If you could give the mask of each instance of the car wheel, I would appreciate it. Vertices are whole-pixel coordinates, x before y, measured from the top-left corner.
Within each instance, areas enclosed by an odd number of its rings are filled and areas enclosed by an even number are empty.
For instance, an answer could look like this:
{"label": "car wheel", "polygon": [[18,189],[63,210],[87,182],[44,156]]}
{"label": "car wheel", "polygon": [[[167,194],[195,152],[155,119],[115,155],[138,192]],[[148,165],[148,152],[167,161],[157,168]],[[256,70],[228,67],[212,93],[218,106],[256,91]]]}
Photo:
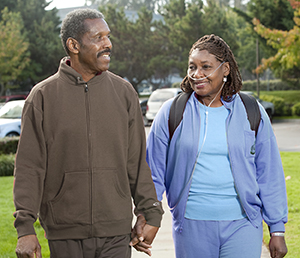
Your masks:
{"label": "car wheel", "polygon": [[149,123],[148,119],[144,116],[143,115],[144,126],[148,126],[149,124]]}
{"label": "car wheel", "polygon": [[11,132],[7,134],[6,137],[14,137],[19,136],[19,134],[15,132]]}

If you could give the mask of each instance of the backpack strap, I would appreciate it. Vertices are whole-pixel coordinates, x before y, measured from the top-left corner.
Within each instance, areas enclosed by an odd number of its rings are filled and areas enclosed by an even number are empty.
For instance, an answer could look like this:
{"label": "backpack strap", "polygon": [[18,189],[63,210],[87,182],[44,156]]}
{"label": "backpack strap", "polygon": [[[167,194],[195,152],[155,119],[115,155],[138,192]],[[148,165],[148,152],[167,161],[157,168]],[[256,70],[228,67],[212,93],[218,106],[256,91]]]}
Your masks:
{"label": "backpack strap", "polygon": [[182,92],[175,97],[171,105],[170,111],[169,114],[169,118],[168,122],[169,128],[169,135],[170,141],[172,137],[174,133],[174,132],[180,123],[182,119],[186,104],[189,98],[192,93],[193,92],[189,93]]}
{"label": "backpack strap", "polygon": [[257,133],[261,118],[261,114],[259,108],[259,106],[256,99],[252,96],[241,92],[239,92],[239,94],[244,105],[247,113],[247,117],[249,121],[251,128],[251,130],[255,131],[255,135],[256,137]]}
{"label": "backpack strap", "polygon": [[[186,104],[191,94],[192,93],[188,93],[182,92],[174,98],[173,102],[172,102],[169,114],[169,118],[168,122],[169,128],[169,137],[171,141],[174,132],[180,123],[183,117],[184,109],[185,111]],[[255,135],[256,137],[257,133],[261,118],[261,114],[259,108],[259,106],[256,100],[253,96],[243,93],[239,92],[239,94],[244,105],[246,110],[247,116],[248,119],[250,124],[251,130],[255,131]]]}

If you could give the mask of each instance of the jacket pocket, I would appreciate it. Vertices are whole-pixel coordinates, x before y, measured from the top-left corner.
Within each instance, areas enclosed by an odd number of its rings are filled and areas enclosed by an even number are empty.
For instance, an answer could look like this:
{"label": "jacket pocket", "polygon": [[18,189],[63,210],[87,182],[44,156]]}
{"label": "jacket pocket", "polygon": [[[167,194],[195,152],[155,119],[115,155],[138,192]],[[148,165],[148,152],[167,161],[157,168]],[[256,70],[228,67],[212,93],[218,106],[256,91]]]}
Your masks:
{"label": "jacket pocket", "polygon": [[131,218],[132,214],[132,205],[130,189],[128,180],[127,173],[118,171],[116,168],[95,168],[93,175],[93,201],[94,213],[93,211],[94,222],[103,221],[114,221],[127,219]]}
{"label": "jacket pocket", "polygon": [[80,171],[76,172],[66,172],[62,186],[57,196],[53,200],[48,203],[51,209],[54,223],[57,224],[75,224],[73,223],[89,224],[91,215],[90,208],[90,179],[88,171]]}

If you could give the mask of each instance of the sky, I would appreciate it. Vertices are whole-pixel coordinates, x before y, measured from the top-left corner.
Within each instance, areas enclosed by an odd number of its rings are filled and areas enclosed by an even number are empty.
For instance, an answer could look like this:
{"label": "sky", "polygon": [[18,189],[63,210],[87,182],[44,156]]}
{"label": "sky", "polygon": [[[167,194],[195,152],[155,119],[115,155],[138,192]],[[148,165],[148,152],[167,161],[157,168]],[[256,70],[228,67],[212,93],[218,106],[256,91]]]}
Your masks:
{"label": "sky", "polygon": [[[75,7],[82,6],[84,5],[86,1],[84,0],[53,0],[51,4],[46,8],[49,9],[53,9],[55,6],[58,9],[71,7]],[[46,1],[49,2],[51,1]]]}

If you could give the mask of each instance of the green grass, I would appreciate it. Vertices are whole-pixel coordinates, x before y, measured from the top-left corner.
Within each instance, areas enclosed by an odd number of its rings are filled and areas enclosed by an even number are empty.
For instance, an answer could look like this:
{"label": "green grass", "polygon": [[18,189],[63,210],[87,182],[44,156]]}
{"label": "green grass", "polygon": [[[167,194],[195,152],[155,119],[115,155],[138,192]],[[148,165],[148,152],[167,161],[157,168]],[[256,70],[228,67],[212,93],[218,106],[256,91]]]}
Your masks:
{"label": "green grass", "polygon": [[[0,258],[11,258],[16,257],[15,250],[16,245],[17,241],[17,234],[15,229],[13,225],[14,219],[13,214],[15,210],[13,202],[13,194],[12,190],[13,186],[13,177],[12,176],[8,177],[0,177],[0,216],[1,220],[0,229]],[[35,227],[40,243],[42,247],[42,258],[49,258],[50,254],[48,246],[47,241],[44,236],[44,232],[39,223],[35,222]]]}
{"label": "green grass", "polygon": [[[300,239],[300,204],[299,200],[300,192],[300,176],[299,172],[300,156],[300,152],[281,152],[281,156],[285,173],[288,201],[289,214],[288,217],[288,222],[286,225],[286,234],[285,238],[287,245],[288,249],[288,253],[285,257],[294,258],[300,258],[300,251],[299,247]],[[269,236],[268,231],[266,225],[264,225],[264,239],[265,243],[269,244]]]}
{"label": "green grass", "polygon": [[284,99],[286,103],[295,104],[299,102],[300,102],[300,90],[290,90],[286,91],[262,91],[261,90],[260,95],[269,95],[282,98]]}
{"label": "green grass", "polygon": [[[289,252],[286,257],[291,258],[300,258],[300,252],[299,248],[300,238],[300,204],[299,200],[300,192],[300,176],[299,172],[300,156],[300,152],[281,152],[282,160],[286,178],[289,212],[289,221],[286,225],[286,240]],[[16,257],[15,252],[15,248],[17,241],[17,235],[13,225],[14,219],[13,214],[14,210],[12,189],[13,185],[13,177],[0,177],[0,216],[1,220],[0,229],[0,258],[9,258]],[[44,232],[38,222],[35,226],[42,249],[42,254],[43,258],[49,258],[50,256],[46,239],[44,237]],[[264,239],[265,243],[269,243],[269,235],[266,226],[264,226]]]}

